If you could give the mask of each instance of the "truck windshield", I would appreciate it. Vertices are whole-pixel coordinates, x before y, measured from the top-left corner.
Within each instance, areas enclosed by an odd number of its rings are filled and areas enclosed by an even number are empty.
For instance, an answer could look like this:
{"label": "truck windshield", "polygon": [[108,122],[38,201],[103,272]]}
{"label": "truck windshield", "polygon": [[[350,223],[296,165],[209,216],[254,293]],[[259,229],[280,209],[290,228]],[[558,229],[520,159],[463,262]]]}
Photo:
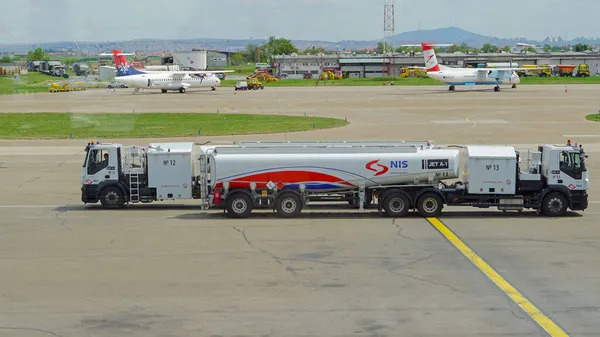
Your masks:
{"label": "truck windshield", "polygon": [[88,158],[89,158],[87,170],[90,175],[94,174],[100,171],[108,166],[108,150],[103,150],[95,149],[97,150],[92,150],[88,152]]}
{"label": "truck windshield", "polygon": [[560,157],[560,170],[571,177],[577,179],[581,179],[581,175],[584,170],[585,172],[585,166],[583,160],[583,155],[579,152],[574,152],[562,151]]}

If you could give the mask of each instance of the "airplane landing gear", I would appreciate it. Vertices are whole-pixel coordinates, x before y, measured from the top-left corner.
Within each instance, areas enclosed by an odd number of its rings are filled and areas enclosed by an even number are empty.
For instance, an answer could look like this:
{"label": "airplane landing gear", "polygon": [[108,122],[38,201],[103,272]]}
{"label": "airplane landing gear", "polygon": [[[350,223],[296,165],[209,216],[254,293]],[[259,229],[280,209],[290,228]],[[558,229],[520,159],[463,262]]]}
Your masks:
{"label": "airplane landing gear", "polygon": [[161,89],[162,94],[163,93],[167,93],[167,90],[165,89]]}
{"label": "airplane landing gear", "polygon": [[516,83],[515,85],[514,83],[512,86],[513,89],[516,89],[517,87]]}
{"label": "airplane landing gear", "polygon": [[495,93],[496,92],[500,91],[500,87],[499,86],[495,86],[494,89]]}
{"label": "airplane landing gear", "polygon": [[186,89],[183,87],[179,89],[180,94],[181,93],[185,93]]}
{"label": "airplane landing gear", "polygon": [[449,87],[449,91],[455,91],[455,86],[454,85],[450,85]]}
{"label": "airplane landing gear", "polygon": [[211,91],[215,91],[216,89],[217,88],[213,86],[211,89]]}

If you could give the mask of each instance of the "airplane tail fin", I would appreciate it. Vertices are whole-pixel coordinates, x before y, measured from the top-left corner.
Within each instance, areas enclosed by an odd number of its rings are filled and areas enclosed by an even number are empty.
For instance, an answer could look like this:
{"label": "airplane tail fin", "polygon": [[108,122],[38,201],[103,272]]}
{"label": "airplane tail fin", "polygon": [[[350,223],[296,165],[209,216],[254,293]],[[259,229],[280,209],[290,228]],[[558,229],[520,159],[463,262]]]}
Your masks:
{"label": "airplane tail fin", "polygon": [[128,62],[126,58],[121,50],[113,50],[113,57],[117,71],[117,77],[126,76],[144,74],[144,73],[132,67]]}
{"label": "airplane tail fin", "polygon": [[423,42],[422,45],[423,52],[425,63],[425,67],[427,72],[437,72],[441,70],[435,54],[434,47],[432,43]]}

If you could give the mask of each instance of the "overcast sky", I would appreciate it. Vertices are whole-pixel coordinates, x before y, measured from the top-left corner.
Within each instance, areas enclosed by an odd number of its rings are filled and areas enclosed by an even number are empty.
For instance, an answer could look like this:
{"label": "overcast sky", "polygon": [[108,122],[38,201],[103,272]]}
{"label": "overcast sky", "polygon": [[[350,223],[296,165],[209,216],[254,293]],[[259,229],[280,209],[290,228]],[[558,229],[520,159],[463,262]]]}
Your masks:
{"label": "overcast sky", "polygon": [[[266,38],[271,35],[293,39],[338,41],[343,40],[373,40],[383,37],[383,0],[157,0],[0,0],[0,43],[27,43],[61,41],[109,41],[142,38]],[[576,0],[569,2],[562,0],[425,0],[395,0],[396,9],[395,32],[456,26],[480,34],[501,37],[526,37],[540,40],[548,36],[554,37],[567,35],[568,39],[578,36],[600,36],[600,0]]]}

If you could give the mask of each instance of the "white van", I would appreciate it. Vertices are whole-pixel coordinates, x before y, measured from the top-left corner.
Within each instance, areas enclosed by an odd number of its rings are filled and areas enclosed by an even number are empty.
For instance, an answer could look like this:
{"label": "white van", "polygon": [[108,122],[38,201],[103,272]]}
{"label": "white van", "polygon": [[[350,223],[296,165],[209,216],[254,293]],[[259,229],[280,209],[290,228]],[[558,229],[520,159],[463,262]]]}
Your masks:
{"label": "white van", "polygon": [[268,63],[256,63],[256,68],[259,69],[265,69],[270,67]]}

